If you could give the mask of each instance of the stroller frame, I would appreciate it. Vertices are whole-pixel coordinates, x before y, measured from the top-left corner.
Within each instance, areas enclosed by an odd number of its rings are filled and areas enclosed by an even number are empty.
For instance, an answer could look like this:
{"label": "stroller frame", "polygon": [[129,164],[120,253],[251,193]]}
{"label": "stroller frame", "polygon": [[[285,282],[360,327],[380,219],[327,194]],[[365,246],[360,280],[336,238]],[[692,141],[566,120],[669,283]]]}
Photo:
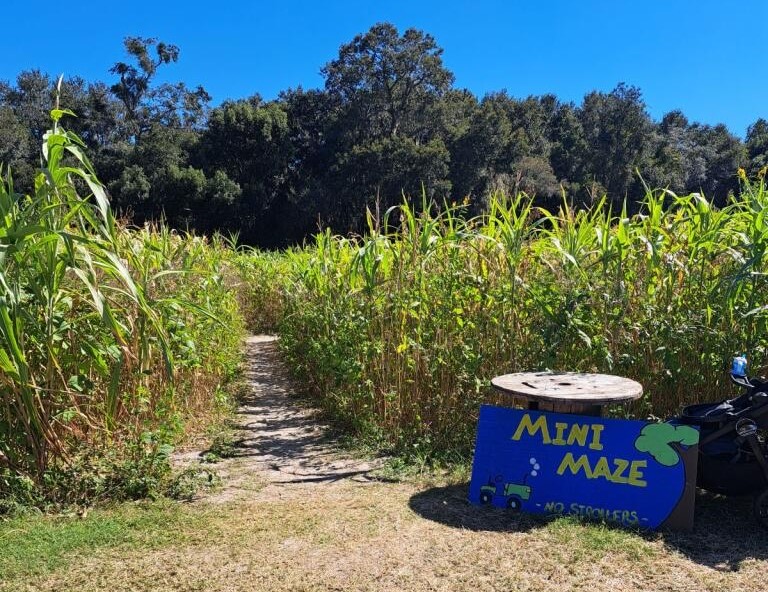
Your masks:
{"label": "stroller frame", "polygon": [[759,430],[768,428],[768,381],[732,375],[732,382],[748,390],[743,395],[716,403],[706,403],[686,406],[680,416],[672,418],[672,422],[697,426],[700,431],[697,486],[707,490],[726,495],[756,494],[753,507],[754,514],[760,524],[768,529],[768,445],[759,434]]}

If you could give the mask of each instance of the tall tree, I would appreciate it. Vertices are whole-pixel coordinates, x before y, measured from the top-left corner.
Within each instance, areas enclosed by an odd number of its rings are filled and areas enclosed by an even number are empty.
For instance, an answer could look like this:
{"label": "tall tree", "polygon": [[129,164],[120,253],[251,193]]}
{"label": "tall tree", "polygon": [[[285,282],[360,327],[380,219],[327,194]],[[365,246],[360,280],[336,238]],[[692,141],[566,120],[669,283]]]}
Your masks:
{"label": "tall tree", "polygon": [[413,196],[424,188],[428,197],[445,197],[451,182],[447,179],[449,155],[445,142],[447,134],[441,118],[441,100],[452,86],[453,76],[442,64],[442,54],[433,37],[415,29],[408,29],[401,36],[393,24],[379,23],[340,48],[338,58],[326,64],[322,71],[326,79],[325,88],[338,113],[333,126],[327,130],[334,158],[325,180],[327,202],[320,218],[334,221],[344,229],[359,230],[364,216],[364,205],[370,205],[377,199],[389,203],[399,201],[404,193]]}
{"label": "tall tree", "polygon": [[747,157],[749,160],[749,171],[751,175],[755,175],[762,169],[768,166],[768,121],[762,118],[760,118],[747,129],[746,142]]}
{"label": "tall tree", "polygon": [[630,194],[635,168],[642,168],[653,127],[639,89],[621,83],[609,93],[592,92],[585,97],[579,113],[587,149],[585,156],[586,175],[602,185],[611,199],[621,203]]}
{"label": "tall tree", "polygon": [[653,187],[665,187],[679,193],[690,191],[700,191],[707,183],[707,159],[703,147],[698,144],[695,132],[685,115],[678,109],[664,115],[653,135],[650,160],[641,171],[646,182]]}
{"label": "tall tree", "polygon": [[239,208],[230,210],[229,221],[239,219],[243,232],[249,237],[256,237],[270,227],[270,211],[279,200],[285,199],[289,165],[293,157],[293,148],[290,141],[287,113],[279,102],[265,103],[256,95],[248,100],[227,101],[211,112],[207,129],[201,137],[201,160],[206,171],[210,174],[223,174],[239,185],[242,191]]}
{"label": "tall tree", "polygon": [[34,153],[37,144],[32,138],[28,128],[9,105],[0,105],[0,167],[4,166],[10,168],[18,190],[29,190],[34,173],[35,164]]}
{"label": "tall tree", "polygon": [[442,51],[432,36],[412,28],[406,30],[401,37],[397,29],[389,23],[380,23],[373,26],[366,34],[357,36],[349,43],[340,48],[338,58],[325,65],[321,71],[326,78],[325,89],[351,111],[363,129],[377,137],[402,134],[413,137],[421,134],[432,135],[427,117],[437,99],[446,93],[452,85],[454,77],[442,64]]}
{"label": "tall tree", "polygon": [[45,132],[50,126],[49,112],[53,105],[53,83],[51,77],[38,70],[29,70],[20,72],[14,84],[0,83],[0,162],[12,168],[12,173],[17,188],[22,191],[31,191],[35,174],[40,164],[39,147]]}
{"label": "tall tree", "polygon": [[729,132],[725,125],[719,124],[714,126],[695,124],[690,127],[696,147],[696,154],[703,160],[705,168],[705,178],[699,188],[686,188],[693,191],[700,191],[720,205],[725,203],[729,194],[738,191],[737,169],[747,165],[747,155],[744,145],[739,138]]}
{"label": "tall tree", "polygon": [[119,76],[120,80],[111,86],[111,90],[124,106],[124,118],[127,135],[137,141],[154,123],[174,127],[197,127],[203,120],[210,97],[203,87],[199,86],[194,90],[189,90],[184,83],[153,85],[158,69],[165,64],[176,62],[179,56],[179,50],[177,46],[160,41],[154,38],[126,37],[124,41],[125,50],[135,63],[118,61],[109,71]]}
{"label": "tall tree", "polygon": [[455,131],[450,143],[450,176],[454,199],[470,198],[470,202],[482,208],[494,177],[497,165],[511,136],[511,125],[505,112],[497,108],[497,104],[486,97],[482,102],[471,105],[467,110],[465,123],[462,127],[454,126]]}
{"label": "tall tree", "polygon": [[578,116],[576,109],[572,104],[566,103],[558,106],[553,115],[549,130],[549,139],[551,143],[550,160],[554,175],[567,190],[569,194],[577,197],[582,195],[582,183],[584,179],[584,162],[586,154],[586,141],[583,128]]}

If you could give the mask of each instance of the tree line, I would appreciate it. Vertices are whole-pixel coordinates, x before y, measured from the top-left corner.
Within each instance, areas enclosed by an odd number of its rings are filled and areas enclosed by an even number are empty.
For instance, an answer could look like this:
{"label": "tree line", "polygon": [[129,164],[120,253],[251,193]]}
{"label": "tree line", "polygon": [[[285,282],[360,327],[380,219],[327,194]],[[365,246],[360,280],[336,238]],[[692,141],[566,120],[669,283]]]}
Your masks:
{"label": "tree line", "polygon": [[[644,194],[644,184],[681,193],[700,192],[720,204],[739,189],[737,170],[741,167],[753,175],[768,164],[768,122],[761,118],[749,127],[744,142],[724,126],[690,122],[680,110],[668,113],[658,122],[651,119],[639,89],[620,83],[610,92],[590,92],[578,106],[550,94],[519,99],[499,90],[480,98],[454,84],[454,75],[443,65],[442,50],[431,35],[413,28],[400,33],[392,24],[380,23],[340,47],[338,56],[322,68],[323,89],[290,88],[269,102],[258,96],[228,100],[213,108],[205,88],[157,82],[157,70],[179,59],[179,47],[151,38],[125,38],[126,59],[110,68],[111,82],[91,82],[75,76],[61,81],[61,105],[78,114],[66,124],[83,139],[118,212],[137,223],[162,219],[176,228],[237,233],[242,242],[271,248],[296,243],[325,225],[340,233],[361,231],[366,207],[383,209],[407,199],[418,206],[424,200],[465,202],[470,213],[482,212],[491,191],[528,192],[542,205],[555,206],[564,194],[577,205],[588,205],[606,194],[619,208],[626,200],[631,210]],[[0,161],[11,168],[17,190],[30,191],[39,161],[38,147],[49,122],[56,81],[40,70],[22,71],[13,82],[0,82]]]}

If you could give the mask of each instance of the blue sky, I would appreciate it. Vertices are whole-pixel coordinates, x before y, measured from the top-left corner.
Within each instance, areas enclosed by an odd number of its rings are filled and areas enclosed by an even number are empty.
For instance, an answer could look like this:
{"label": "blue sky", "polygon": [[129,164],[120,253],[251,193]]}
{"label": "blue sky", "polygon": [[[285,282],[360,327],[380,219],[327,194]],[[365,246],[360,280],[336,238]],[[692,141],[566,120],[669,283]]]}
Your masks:
{"label": "blue sky", "polygon": [[508,0],[504,2],[417,1],[263,2],[236,0],[213,2],[167,0],[116,2],[85,0],[63,4],[45,3],[31,7],[28,0],[0,0],[3,17],[3,48],[0,54],[0,79],[13,79],[20,70],[37,67],[51,74],[79,75],[90,80],[109,80],[108,68],[123,57],[122,38],[128,35],[157,37],[181,48],[180,62],[165,69],[162,79],[203,85],[218,103],[224,99],[245,97],[257,93],[272,99],[280,90],[301,85],[307,88],[322,86],[321,66],[336,56],[339,46],[379,21],[390,21],[401,30],[412,26],[431,33],[444,50],[444,64],[456,74],[456,84],[481,96],[490,91],[505,89],[514,96],[549,93],[578,103],[589,90],[609,91],[620,81],[641,87],[651,115],[657,119],[672,109],[682,109],[691,120],[707,123],[723,123],[740,136],[757,117],[768,117],[768,86],[765,24],[768,20],[767,0],[743,0],[737,3],[708,0],[580,0]]}

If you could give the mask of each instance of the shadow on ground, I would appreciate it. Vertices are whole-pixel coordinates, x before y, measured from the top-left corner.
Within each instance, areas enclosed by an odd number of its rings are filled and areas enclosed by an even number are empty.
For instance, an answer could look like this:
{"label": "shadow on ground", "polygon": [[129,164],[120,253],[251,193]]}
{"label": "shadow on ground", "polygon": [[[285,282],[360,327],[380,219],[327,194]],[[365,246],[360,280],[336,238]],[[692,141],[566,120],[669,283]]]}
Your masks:
{"label": "shadow on ground", "polygon": [[429,488],[410,497],[409,506],[416,514],[426,519],[452,527],[476,531],[511,532],[523,532],[540,527],[545,523],[544,519],[504,509],[488,506],[477,506],[469,504],[467,500],[468,484]]}
{"label": "shadow on ground", "polygon": [[[760,526],[752,515],[752,498],[730,498],[699,492],[697,496],[695,525],[692,532],[637,533],[648,541],[660,541],[670,550],[680,553],[696,563],[721,571],[738,571],[743,561],[750,560],[768,560],[768,530]],[[469,483],[431,488],[413,495],[409,502],[410,508],[421,517],[451,527],[477,531],[500,532],[523,532],[546,527],[554,518],[532,516],[494,507],[470,505],[467,499]],[[756,590],[761,586],[756,581]]]}
{"label": "shadow on ground", "polygon": [[245,351],[246,361],[244,376],[248,385],[239,400],[239,407],[231,428],[235,435],[227,450],[226,458],[236,463],[240,473],[258,473],[269,483],[329,483],[344,480],[366,481],[377,463],[357,459],[343,453],[336,438],[318,410],[312,410],[305,400],[296,393],[281,362],[276,338],[272,336],[253,336],[247,339]]}
{"label": "shadow on ground", "polygon": [[[757,560],[768,560],[768,529],[762,528],[752,514],[752,497],[728,498],[699,491],[697,496],[695,521],[693,531],[689,533],[666,532],[661,535],[666,546],[684,555],[695,562],[722,571],[737,571],[743,561],[752,559]],[[755,582],[755,589],[761,589],[763,584]]]}

